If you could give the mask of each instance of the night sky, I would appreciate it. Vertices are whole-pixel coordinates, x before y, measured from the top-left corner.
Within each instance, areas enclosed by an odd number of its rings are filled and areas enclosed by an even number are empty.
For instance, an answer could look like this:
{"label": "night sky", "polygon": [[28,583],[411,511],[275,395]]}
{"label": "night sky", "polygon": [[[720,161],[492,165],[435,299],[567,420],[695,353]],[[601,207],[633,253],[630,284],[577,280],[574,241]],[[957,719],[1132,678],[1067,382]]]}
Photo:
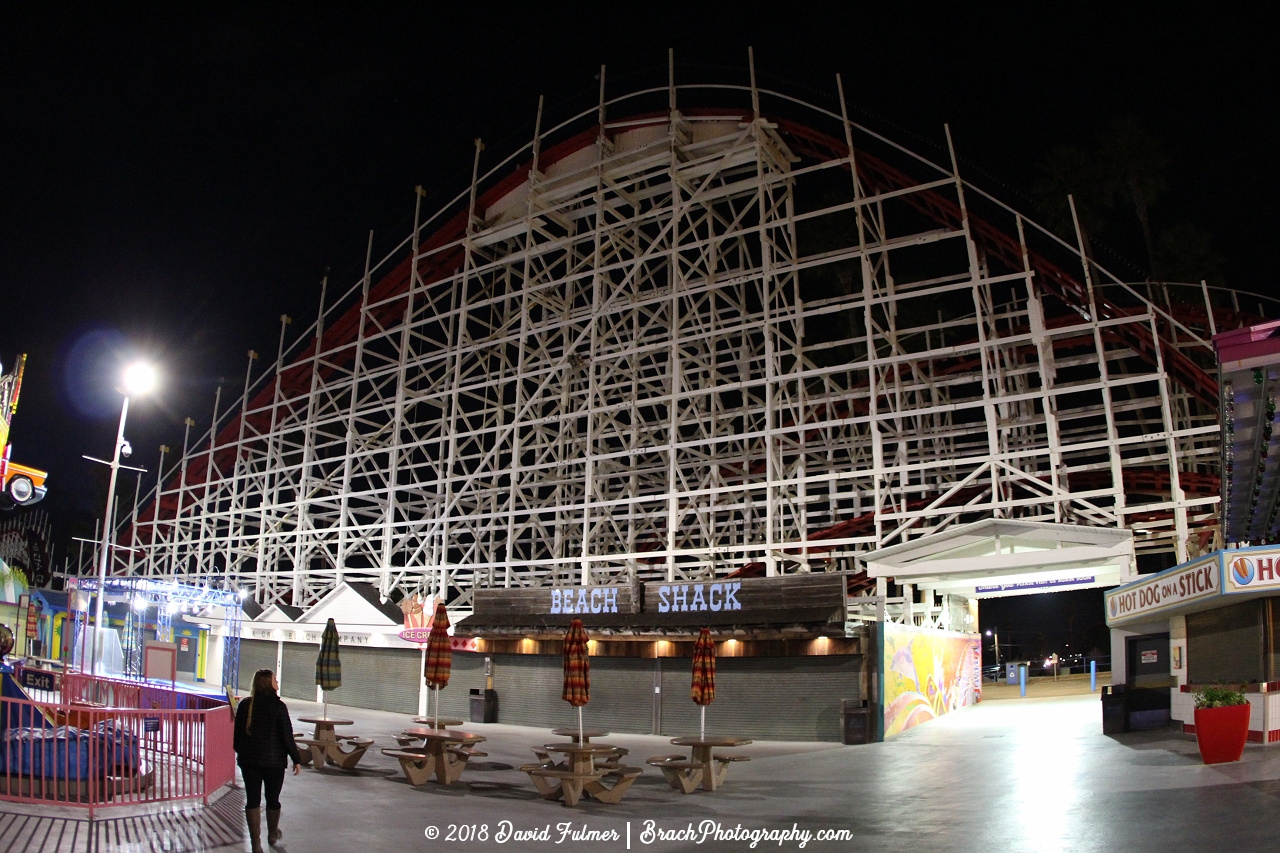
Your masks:
{"label": "night sky", "polygon": [[[1074,4],[1027,12],[1016,6],[943,13],[923,7],[888,13],[872,4],[783,4],[756,15],[747,3],[696,12],[697,4],[471,5],[445,12],[446,4],[7,4],[0,11],[0,358],[8,369],[16,352],[31,355],[14,431],[15,460],[50,470],[48,510],[61,553],[73,533],[84,536],[105,497],[105,477],[79,455],[108,455],[120,405],[111,381],[127,357],[147,354],[164,368],[163,392],[131,413],[132,461],[154,469],[159,444],[180,445],[184,416],[207,428],[217,382],[238,390],[248,349],[274,354],[281,313],[311,322],[326,268],[344,289],[360,276],[368,230],[375,230],[375,258],[408,234],[415,184],[438,206],[466,186],[476,136],[500,159],[531,136],[538,95],[546,95],[548,119],[559,120],[595,102],[598,67],[606,63],[611,93],[665,83],[667,47],[675,48],[678,82],[747,82],[746,47],[754,45],[761,84],[834,108],[836,71],[842,73],[856,120],[939,160],[943,123],[949,121],[967,178],[1037,218],[1031,190],[1046,152],[1060,144],[1087,146],[1114,121],[1132,117],[1151,133],[1168,159],[1166,192],[1152,211],[1153,228],[1191,223],[1210,235],[1227,285],[1278,296],[1273,258],[1278,216],[1268,196],[1277,187],[1276,28],[1270,16],[1225,12],[1213,5],[1165,4],[1128,11]],[[1100,262],[1120,275],[1141,281],[1147,270],[1139,228],[1119,215],[1098,238]],[[1063,599],[1042,596],[1035,619],[1053,632],[1066,629]]]}

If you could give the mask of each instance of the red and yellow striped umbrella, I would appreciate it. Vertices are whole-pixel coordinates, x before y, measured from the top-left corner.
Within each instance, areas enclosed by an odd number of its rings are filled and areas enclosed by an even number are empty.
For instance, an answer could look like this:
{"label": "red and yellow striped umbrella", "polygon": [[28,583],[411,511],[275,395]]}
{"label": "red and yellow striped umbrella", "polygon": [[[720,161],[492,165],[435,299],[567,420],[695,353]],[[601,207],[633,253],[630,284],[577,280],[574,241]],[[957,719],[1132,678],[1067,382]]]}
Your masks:
{"label": "red and yellow striped umbrella", "polygon": [[563,641],[563,663],[564,681],[562,699],[575,707],[581,707],[589,702],[589,677],[588,638],[580,619],[574,618]]}
{"label": "red and yellow striped umbrella", "polygon": [[449,621],[446,608],[443,602],[438,602],[432,620],[428,638],[424,675],[428,685],[436,690],[435,726],[439,728],[440,704],[439,689],[447,686],[451,673],[451,647],[448,633]]}
{"label": "red and yellow striped umbrella", "polygon": [[715,698],[716,653],[709,629],[703,627],[695,644],[692,665],[692,680],[690,693],[692,701],[699,706],[709,705]]}
{"label": "red and yellow striped umbrella", "polygon": [[444,603],[439,601],[432,619],[427,646],[424,676],[429,686],[439,688],[447,686],[451,673],[451,648],[448,630],[450,624]]}

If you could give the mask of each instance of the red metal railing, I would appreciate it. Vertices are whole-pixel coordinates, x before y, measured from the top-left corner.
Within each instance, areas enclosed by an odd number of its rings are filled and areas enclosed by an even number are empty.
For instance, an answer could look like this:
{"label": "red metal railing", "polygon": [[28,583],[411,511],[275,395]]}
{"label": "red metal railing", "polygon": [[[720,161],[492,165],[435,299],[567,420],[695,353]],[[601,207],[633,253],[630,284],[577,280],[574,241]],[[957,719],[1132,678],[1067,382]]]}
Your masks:
{"label": "red metal railing", "polygon": [[[233,717],[227,704],[209,708],[141,708],[97,707],[84,704],[42,702],[7,698],[0,700],[0,800],[86,807],[91,817],[97,808],[199,798],[207,803],[211,794],[234,780]],[[80,696],[90,692],[86,687],[97,681],[93,694],[102,698],[132,698],[126,688],[144,686],[87,677],[79,687]],[[142,692],[132,696],[147,701]]]}
{"label": "red metal railing", "polygon": [[68,672],[62,676],[61,702],[65,704],[86,704],[146,710],[203,710],[228,706],[225,701],[183,691],[136,681],[101,677],[84,673]]}

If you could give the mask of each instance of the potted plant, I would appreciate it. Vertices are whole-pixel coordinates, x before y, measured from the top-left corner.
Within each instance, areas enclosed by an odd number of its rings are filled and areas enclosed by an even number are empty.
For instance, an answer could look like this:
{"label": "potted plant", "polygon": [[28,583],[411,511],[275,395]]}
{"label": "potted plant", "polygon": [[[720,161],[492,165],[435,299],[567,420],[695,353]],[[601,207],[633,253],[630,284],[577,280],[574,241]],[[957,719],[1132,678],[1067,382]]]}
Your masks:
{"label": "potted plant", "polygon": [[1243,692],[1222,687],[1208,686],[1195,691],[1195,732],[1200,753],[1205,764],[1233,762],[1241,758],[1248,735],[1250,713],[1251,707]]}

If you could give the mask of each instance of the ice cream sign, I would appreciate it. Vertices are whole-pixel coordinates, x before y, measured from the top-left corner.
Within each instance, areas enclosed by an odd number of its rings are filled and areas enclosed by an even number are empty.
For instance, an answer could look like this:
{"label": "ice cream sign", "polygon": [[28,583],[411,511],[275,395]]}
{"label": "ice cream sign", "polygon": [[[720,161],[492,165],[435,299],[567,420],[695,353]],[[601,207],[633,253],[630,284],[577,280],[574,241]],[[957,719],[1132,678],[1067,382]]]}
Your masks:
{"label": "ice cream sign", "polygon": [[416,593],[403,599],[399,604],[403,614],[403,627],[398,636],[407,642],[424,643],[428,642],[430,631],[430,625],[435,609],[435,597],[424,598]]}

